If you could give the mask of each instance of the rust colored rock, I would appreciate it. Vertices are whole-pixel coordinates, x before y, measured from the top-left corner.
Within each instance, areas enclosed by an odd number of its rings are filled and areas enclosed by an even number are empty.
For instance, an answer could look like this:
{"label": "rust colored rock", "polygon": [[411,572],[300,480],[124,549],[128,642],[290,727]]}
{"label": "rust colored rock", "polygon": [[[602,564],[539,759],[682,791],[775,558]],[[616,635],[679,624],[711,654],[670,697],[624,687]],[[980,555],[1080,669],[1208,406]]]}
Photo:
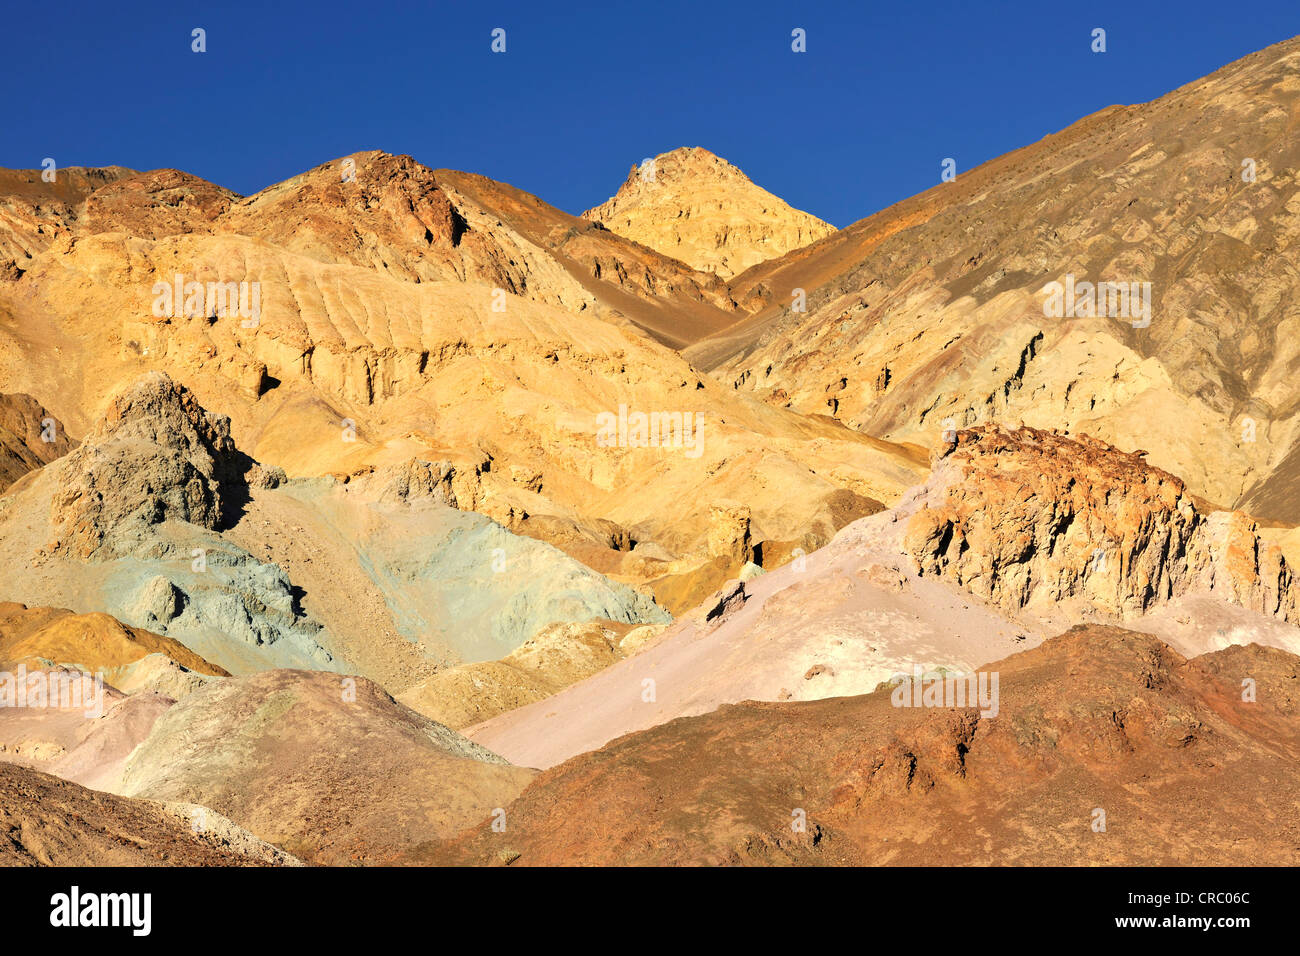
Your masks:
{"label": "rust colored rock", "polygon": [[902,545],[921,573],[938,575],[1012,613],[1068,601],[1122,618],[1141,614],[1161,602],[1193,590],[1203,590],[1240,605],[1294,622],[1297,618],[1291,573],[1280,550],[1261,541],[1254,521],[1242,513],[1202,513],[1179,478],[1093,438],[1023,427],[1013,430],[989,425],[960,431],[937,457],[923,504],[907,517]]}
{"label": "rust colored rock", "polygon": [[[429,854],[437,862],[501,865],[501,850],[510,849],[510,865],[830,865],[1295,865],[1294,842],[1278,838],[1298,825],[1293,796],[1300,783],[1300,711],[1295,694],[1300,658],[1276,649],[1239,645],[1187,660],[1149,634],[1086,625],[979,670],[998,677],[996,716],[977,706],[896,706],[905,696],[889,686],[869,695],[800,702],[743,702],[627,735],[540,774],[506,811],[511,826],[504,836],[478,826]],[[1242,700],[1245,677],[1257,684],[1257,700]]]}

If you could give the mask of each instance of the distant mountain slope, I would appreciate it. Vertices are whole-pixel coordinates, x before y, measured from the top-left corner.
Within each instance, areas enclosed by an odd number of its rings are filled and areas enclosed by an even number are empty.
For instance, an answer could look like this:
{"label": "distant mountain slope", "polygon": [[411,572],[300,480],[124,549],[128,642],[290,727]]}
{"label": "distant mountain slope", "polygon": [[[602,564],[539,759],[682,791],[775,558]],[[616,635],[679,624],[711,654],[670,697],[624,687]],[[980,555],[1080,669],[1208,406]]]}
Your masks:
{"label": "distant mountain slope", "polygon": [[583,214],[583,218],[604,224],[609,229],[696,268],[728,279],[763,261],[772,259],[833,233],[835,227],[797,209],[753,183],[736,166],[700,147],[683,147],[658,156],[640,166],[634,166],[614,197]]}
{"label": "distant mountain slope", "polygon": [[493,219],[507,225],[522,237],[549,252],[565,271],[605,307],[616,311],[660,341],[677,349],[730,325],[739,314],[725,283],[714,274],[698,271],[651,247],[634,242],[593,222],[568,215],[525,192],[482,176],[440,169],[435,175],[461,208],[479,208],[480,221],[490,227]]}
{"label": "distant mountain slope", "polygon": [[[69,167],[53,170],[18,170],[0,169],[0,281],[13,280],[21,275],[30,260],[43,251],[60,236],[71,233],[88,196],[95,191],[123,178],[135,175],[134,170],[114,166],[102,168]],[[53,182],[47,181],[47,172],[53,174]]]}
{"label": "distant mountain slope", "polygon": [[[931,444],[946,430],[991,420],[1084,431],[1129,450],[1146,449],[1152,462],[1185,478],[1196,492],[1227,506],[1248,500],[1270,518],[1300,522],[1300,498],[1269,492],[1269,476],[1282,465],[1284,483],[1296,469],[1287,459],[1300,440],[1300,338],[1300,180],[1300,37],[1258,52],[1148,104],[1110,107],[1030,146],[1000,157],[785,257],[756,266],[731,282],[733,297],[744,306],[766,302],[754,315],[686,350],[686,356],[742,390],[805,412],[822,412],[874,436]],[[1136,307],[1121,315],[1119,298],[1102,295],[1101,318],[1090,317],[1083,285],[1072,315],[1045,316],[1048,283],[1149,283],[1149,327]],[[793,311],[800,288],[807,294],[807,313]]]}
{"label": "distant mountain slope", "polygon": [[550,206],[534,196],[482,176],[424,167],[409,157],[369,151],[317,167],[238,202],[216,223],[216,232],[264,239],[277,247],[332,264],[351,263],[412,282],[447,280],[484,284],[533,301],[636,324],[673,345],[686,344],[733,321],[736,309],[723,283]]}

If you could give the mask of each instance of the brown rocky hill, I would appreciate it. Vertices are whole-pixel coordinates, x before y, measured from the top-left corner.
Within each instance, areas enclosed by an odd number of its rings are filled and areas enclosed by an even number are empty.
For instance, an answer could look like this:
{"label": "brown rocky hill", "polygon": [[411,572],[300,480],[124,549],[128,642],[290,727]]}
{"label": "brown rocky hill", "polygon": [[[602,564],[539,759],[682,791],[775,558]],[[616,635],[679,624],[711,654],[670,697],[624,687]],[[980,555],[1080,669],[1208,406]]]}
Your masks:
{"label": "brown rocky hill", "polygon": [[134,171],[121,167],[92,168],[68,167],[54,171],[54,182],[48,182],[42,177],[43,170],[16,170],[0,169],[0,281],[17,279],[27,267],[28,261],[45,250],[59,237],[72,231],[88,196],[93,192],[124,177],[134,175]]}
{"label": "brown rocky hill", "polygon": [[[1256,53],[1150,103],[1107,108],[1031,145],[997,158],[813,244],[751,269],[731,283],[734,298],[743,304],[767,302],[755,315],[687,350],[686,356],[742,390],[806,412],[827,414],[871,435],[932,445],[943,431],[994,420],[1083,431],[1127,450],[1146,449],[1153,463],[1183,477],[1194,492],[1225,506],[1239,505],[1272,520],[1300,521],[1294,487],[1300,423],[1300,391],[1294,385],[1297,260],[1300,219],[1298,38]],[[1082,305],[1059,318],[1045,316],[1046,286],[1072,276],[1076,282],[1150,283],[1150,321],[1103,305],[1100,319]],[[807,313],[791,311],[796,288],[807,293]]]}
{"label": "brown rocky hill", "polygon": [[429,856],[438,862],[527,865],[811,864],[976,865],[1295,865],[1300,859],[1300,817],[1292,797],[1300,781],[1300,658],[1275,649],[1237,646],[1188,661],[1154,637],[1109,627],[1083,626],[981,670],[998,674],[997,712],[976,706],[895,707],[893,699],[913,688],[800,703],[740,703],[629,735],[541,774],[506,811],[505,833],[479,825]]}
{"label": "brown rocky hill", "polygon": [[1241,512],[1204,512],[1177,477],[1145,463],[1141,453],[1126,454],[1084,434],[1075,438],[1025,427],[1012,431],[987,425],[957,432],[937,460],[931,477],[915,497],[899,507],[906,516],[903,547],[922,574],[940,575],[1013,615],[1028,607],[1059,614],[1065,605],[1123,618],[1137,617],[1160,603],[1196,590],[1295,625],[1298,621],[1293,575],[1280,548],[1261,541],[1255,521]]}
{"label": "brown rocky hill", "polygon": [[736,166],[700,147],[686,147],[667,152],[631,169],[626,180],[610,200],[582,214],[585,219],[601,223],[614,232],[681,261],[695,269],[728,279],[763,261],[774,259],[835,232],[834,227],[789,205],[749,180]]}
{"label": "brown rocky hill", "polygon": [[122,232],[153,240],[180,234],[213,232],[218,219],[240,198],[237,194],[187,173],[170,169],[161,169],[122,177],[90,193],[80,208],[75,224],[76,234]]}
{"label": "brown rocky hill", "polygon": [[236,866],[296,864],[295,860],[208,811],[199,816],[211,825],[196,829],[189,814],[202,808],[169,807],[152,801],[130,799],[88,789],[36,771],[0,762],[0,829],[7,837],[0,845],[0,866],[102,867],[107,866]]}
{"label": "brown rocky hill", "polygon": [[61,422],[29,395],[18,394],[0,395],[0,493],[25,474],[65,454],[77,444],[69,437]]}

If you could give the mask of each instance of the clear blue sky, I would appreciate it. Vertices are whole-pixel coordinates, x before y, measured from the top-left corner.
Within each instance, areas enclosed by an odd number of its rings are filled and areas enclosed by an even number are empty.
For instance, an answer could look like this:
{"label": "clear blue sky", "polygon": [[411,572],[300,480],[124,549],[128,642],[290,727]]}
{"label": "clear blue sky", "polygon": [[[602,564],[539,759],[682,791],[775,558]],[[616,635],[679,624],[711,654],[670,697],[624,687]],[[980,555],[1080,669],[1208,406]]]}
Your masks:
{"label": "clear blue sky", "polygon": [[[176,167],[247,194],[340,155],[371,147],[411,155],[427,165],[472,171],[511,183],[575,214],[607,198],[639,159],[682,145],[702,145],[735,163],[760,185],[841,227],[937,182],[943,157],[955,157],[960,171],[1034,140],[1106,105],[1146,101],[1258,49],[1300,33],[1300,5],[1294,0],[1147,2],[876,2],[614,0],[595,4],[332,0],[199,3],[74,1],[65,3],[10,2],[1,15],[6,35],[0,69],[6,99],[0,126],[0,167],[35,168],[49,155],[61,166],[118,164],[141,169]],[[1090,52],[1092,28],[1106,28],[1108,53]],[[191,53],[190,30],[207,29],[207,53]],[[506,29],[507,53],[490,52],[492,28]],[[807,53],[790,51],[794,27],[807,30]]]}

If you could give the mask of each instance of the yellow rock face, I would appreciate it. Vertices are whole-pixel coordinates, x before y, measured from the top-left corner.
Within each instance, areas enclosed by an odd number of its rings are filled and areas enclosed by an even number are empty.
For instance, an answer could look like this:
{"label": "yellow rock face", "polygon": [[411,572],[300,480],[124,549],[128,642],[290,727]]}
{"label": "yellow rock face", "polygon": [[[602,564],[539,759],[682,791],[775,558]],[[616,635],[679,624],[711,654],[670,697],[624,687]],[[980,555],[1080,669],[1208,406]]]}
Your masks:
{"label": "yellow rock face", "polygon": [[175,640],[138,628],[128,627],[109,615],[101,613],[77,614],[57,608],[28,608],[18,603],[0,603],[0,660],[14,663],[47,661],[76,667],[92,672],[118,670],[151,654],[161,654],[188,669],[212,676],[227,676],[224,670],[208,662]]}
{"label": "yellow rock face", "polygon": [[835,227],[791,206],[750,181],[736,166],[700,147],[679,148],[634,167],[618,193],[605,203],[584,213],[582,217],[604,224],[608,229],[700,270],[728,278],[766,260],[776,258],[835,232]]}
{"label": "yellow rock face", "polygon": [[[427,169],[408,157],[358,153],[355,182],[341,182],[337,164],[325,164],[245,199],[171,170],[117,178],[65,212],[58,241],[40,247],[37,220],[18,222],[34,254],[22,258],[19,279],[0,282],[0,391],[55,397],[72,435],[84,437],[114,394],[149,370],[164,371],[230,420],[232,436],[250,455],[293,476],[348,475],[417,458],[454,464],[461,507],[482,512],[515,532],[548,541],[597,570],[633,584],[668,581],[666,592],[704,596],[739,568],[709,571],[711,512],[718,502],[735,501],[750,509],[749,544],[775,556],[819,546],[847,522],[891,502],[925,473],[925,457],[914,448],[880,442],[831,420],[779,408],[696,371],[676,349],[732,324],[739,313],[722,280],[482,176]],[[157,286],[174,289],[177,275],[185,282],[258,284],[258,320],[230,314],[189,314],[181,294],[159,310]],[[731,209],[790,209],[750,185],[726,199]]]}
{"label": "yellow rock face", "polygon": [[398,696],[399,701],[422,714],[458,730],[510,710],[541,700],[644,648],[664,631],[665,624],[635,626],[599,620],[551,625],[501,660],[466,664],[442,671]]}

